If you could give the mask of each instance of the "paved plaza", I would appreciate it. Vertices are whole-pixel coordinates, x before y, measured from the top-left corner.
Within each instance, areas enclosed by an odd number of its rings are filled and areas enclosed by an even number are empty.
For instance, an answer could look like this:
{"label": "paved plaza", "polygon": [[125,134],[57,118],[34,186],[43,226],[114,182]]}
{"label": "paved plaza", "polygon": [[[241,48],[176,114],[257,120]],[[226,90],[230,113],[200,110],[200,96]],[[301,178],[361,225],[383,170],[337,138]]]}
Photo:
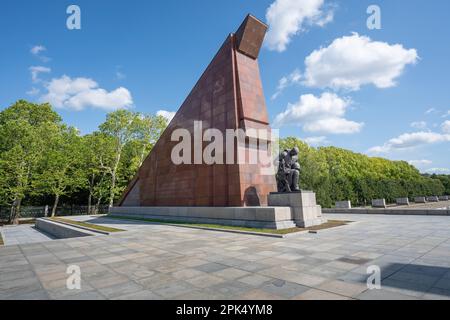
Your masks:
{"label": "paved plaza", "polygon": [[35,243],[47,241],[54,239],[49,235],[45,234],[37,230],[31,225],[20,225],[18,226],[10,226],[0,227],[3,239],[4,239],[5,245],[16,245],[26,243]]}
{"label": "paved plaza", "polygon": [[[325,215],[329,219],[350,220],[354,222],[346,226],[320,231],[316,234],[304,233],[285,239],[195,229],[93,217],[78,218],[101,224],[128,230],[111,235],[60,240],[41,239],[45,242],[0,246],[0,299],[261,299],[450,299],[450,217],[343,215]],[[378,290],[369,290],[366,284],[367,266],[376,265],[381,268],[382,288]],[[65,284],[69,275],[65,272],[70,264],[81,267],[81,290],[69,290]],[[7,239],[13,227],[1,228]]]}

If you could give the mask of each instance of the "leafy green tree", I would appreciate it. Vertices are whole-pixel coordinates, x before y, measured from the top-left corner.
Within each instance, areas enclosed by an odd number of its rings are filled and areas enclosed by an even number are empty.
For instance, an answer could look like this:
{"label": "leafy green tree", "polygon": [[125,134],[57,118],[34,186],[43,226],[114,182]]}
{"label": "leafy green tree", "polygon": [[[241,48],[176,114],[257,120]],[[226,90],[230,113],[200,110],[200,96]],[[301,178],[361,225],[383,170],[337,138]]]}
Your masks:
{"label": "leafy green tree", "polygon": [[166,120],[160,116],[148,116],[126,110],[119,110],[108,114],[105,122],[100,125],[100,132],[111,139],[112,145],[112,158],[106,159],[101,159],[101,167],[109,176],[110,180],[109,205],[113,205],[115,197],[124,190],[129,180],[133,177],[137,170],[142,164],[145,158],[167,125]]}
{"label": "leafy green tree", "polygon": [[[84,185],[87,186],[88,194],[88,210],[89,214],[94,214],[99,205],[106,196],[106,191],[110,189],[110,180],[108,176],[109,171],[104,169],[105,165],[113,162],[114,158],[114,142],[112,137],[99,132],[95,132],[91,134],[85,135],[82,139],[82,148]],[[93,205],[93,201],[97,201],[94,207]]]}
{"label": "leafy green tree", "polygon": [[51,215],[55,216],[58,204],[61,197],[81,187],[83,184],[82,158],[81,153],[82,151],[81,138],[77,130],[72,127],[63,126],[51,126],[47,132],[48,138],[45,143],[45,154],[39,166],[38,173],[33,183],[34,189],[41,193],[47,193],[54,196],[54,200]]}
{"label": "leafy green tree", "polygon": [[33,181],[36,177],[37,168],[41,160],[45,155],[45,143],[53,127],[61,123],[61,118],[54,112],[49,104],[35,104],[22,100],[20,100],[11,106],[0,112],[0,194],[2,198],[2,202],[11,206],[10,222],[17,223],[20,215],[20,209],[24,198],[29,195],[32,190]]}
{"label": "leafy green tree", "polygon": [[112,138],[113,140],[113,146],[112,161],[103,163],[101,163],[102,169],[106,171],[110,176],[111,185],[110,183],[109,206],[113,206],[115,195],[118,193],[117,184],[118,171],[120,163],[122,159],[123,152],[125,145],[131,141],[136,135],[138,123],[137,122],[137,115],[131,111],[125,110],[118,110],[108,114],[105,122],[100,125],[100,132]]}

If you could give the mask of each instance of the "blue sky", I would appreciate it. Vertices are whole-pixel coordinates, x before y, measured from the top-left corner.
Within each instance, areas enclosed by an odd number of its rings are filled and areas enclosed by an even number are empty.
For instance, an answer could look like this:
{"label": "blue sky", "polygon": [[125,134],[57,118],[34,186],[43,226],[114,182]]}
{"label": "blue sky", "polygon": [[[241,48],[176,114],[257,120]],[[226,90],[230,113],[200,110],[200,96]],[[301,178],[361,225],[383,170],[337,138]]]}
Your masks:
{"label": "blue sky", "polygon": [[[86,133],[93,131],[104,119],[106,112],[124,106],[140,112],[176,111],[229,32],[235,31],[248,12],[271,24],[270,30],[259,59],[268,110],[274,127],[280,127],[282,136],[292,135],[305,139],[312,145],[332,145],[371,155],[410,161],[424,172],[450,173],[450,92],[449,88],[450,24],[448,17],[450,2],[446,0],[421,1],[417,0],[376,1],[354,0],[196,0],[186,1],[88,0],[65,1],[43,0],[39,1],[5,0],[1,2],[0,35],[0,105],[3,109],[22,97],[32,101],[50,100],[66,122]],[[76,3],[81,9],[81,30],[70,30],[66,27],[67,7]],[[367,26],[367,7],[373,3],[381,8],[381,30],[370,30]]]}

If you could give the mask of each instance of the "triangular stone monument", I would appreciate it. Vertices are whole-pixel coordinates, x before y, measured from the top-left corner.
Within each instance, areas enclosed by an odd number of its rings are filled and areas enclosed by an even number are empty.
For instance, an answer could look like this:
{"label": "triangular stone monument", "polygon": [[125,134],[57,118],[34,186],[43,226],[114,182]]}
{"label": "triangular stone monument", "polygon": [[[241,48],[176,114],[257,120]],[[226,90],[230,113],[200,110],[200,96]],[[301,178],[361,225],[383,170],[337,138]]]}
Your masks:
{"label": "triangular stone monument", "polygon": [[[225,129],[265,129],[270,132],[269,123],[257,59],[267,29],[266,25],[249,14],[236,32],[229,35],[184,102],[124,193],[118,205],[124,207],[169,207],[173,206],[184,207],[229,207],[266,206],[268,194],[277,190],[275,176],[263,174],[261,164],[187,164],[175,165],[171,159],[171,152],[178,141],[171,141],[172,132],[176,129],[183,128],[194,134],[194,121],[202,121],[202,130],[215,127],[225,134]],[[209,143],[202,142],[204,147]],[[247,149],[253,147],[246,144]]]}

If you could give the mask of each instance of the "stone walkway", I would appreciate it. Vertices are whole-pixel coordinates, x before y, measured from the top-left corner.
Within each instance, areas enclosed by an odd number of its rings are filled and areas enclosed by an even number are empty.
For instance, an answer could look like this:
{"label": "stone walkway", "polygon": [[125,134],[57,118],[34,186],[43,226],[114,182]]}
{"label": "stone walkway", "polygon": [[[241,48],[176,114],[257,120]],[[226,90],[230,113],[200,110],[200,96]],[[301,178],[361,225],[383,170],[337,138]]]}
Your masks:
{"label": "stone walkway", "polygon": [[29,225],[25,224],[25,225],[12,226],[8,226],[0,227],[0,231],[2,234],[5,245],[13,245],[42,242],[52,240],[50,236],[42,233],[34,228],[34,225]]}
{"label": "stone walkway", "polygon": [[[0,247],[0,299],[259,299],[450,299],[450,217],[341,215],[327,215],[328,219],[342,219],[356,221],[346,226],[322,231],[316,234],[303,233],[294,237],[282,239],[132,222],[124,224],[124,221],[93,217],[91,222],[122,228],[128,231],[105,236],[49,241],[38,243]],[[375,264],[381,268],[382,290],[369,290],[366,285],[367,267]],[[81,268],[81,290],[69,290],[66,285],[67,269],[72,264]]]}

